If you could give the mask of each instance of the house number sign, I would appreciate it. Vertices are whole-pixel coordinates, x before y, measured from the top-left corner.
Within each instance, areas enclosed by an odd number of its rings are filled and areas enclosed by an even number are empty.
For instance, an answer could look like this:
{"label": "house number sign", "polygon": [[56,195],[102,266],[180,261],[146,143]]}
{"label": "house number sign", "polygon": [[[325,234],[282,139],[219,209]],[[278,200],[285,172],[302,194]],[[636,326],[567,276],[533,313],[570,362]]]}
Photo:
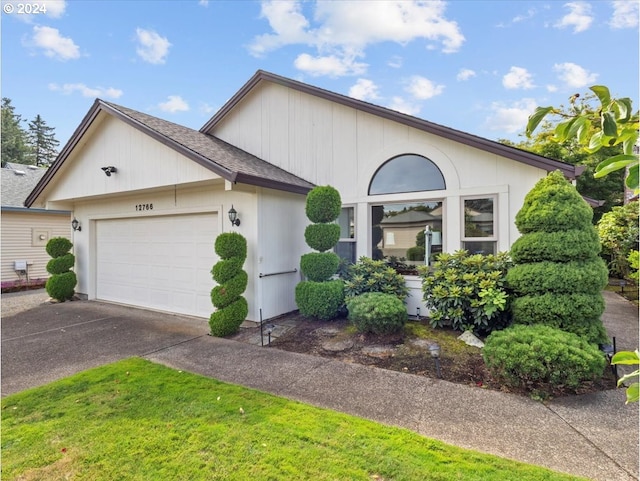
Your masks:
{"label": "house number sign", "polygon": [[147,203],[145,204],[136,204],[135,206],[135,210],[138,211],[148,211],[153,210],[153,204],[151,203]]}

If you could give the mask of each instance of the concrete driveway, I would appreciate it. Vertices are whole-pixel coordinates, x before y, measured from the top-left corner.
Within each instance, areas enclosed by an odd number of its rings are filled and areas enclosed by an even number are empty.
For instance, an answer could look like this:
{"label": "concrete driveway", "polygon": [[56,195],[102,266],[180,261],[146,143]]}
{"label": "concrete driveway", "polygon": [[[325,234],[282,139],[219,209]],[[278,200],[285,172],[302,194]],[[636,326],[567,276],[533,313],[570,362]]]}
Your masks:
{"label": "concrete driveway", "polygon": [[63,304],[42,303],[47,296],[31,294],[41,301],[35,307],[18,313],[22,298],[27,303],[33,298],[25,296],[2,297],[2,303],[18,304],[7,309],[11,315],[2,317],[2,367],[1,390],[3,396],[48,383],[75,373],[132,356],[146,356],[197,338],[207,335],[209,327],[206,320],[160,313],[99,302],[67,302]]}

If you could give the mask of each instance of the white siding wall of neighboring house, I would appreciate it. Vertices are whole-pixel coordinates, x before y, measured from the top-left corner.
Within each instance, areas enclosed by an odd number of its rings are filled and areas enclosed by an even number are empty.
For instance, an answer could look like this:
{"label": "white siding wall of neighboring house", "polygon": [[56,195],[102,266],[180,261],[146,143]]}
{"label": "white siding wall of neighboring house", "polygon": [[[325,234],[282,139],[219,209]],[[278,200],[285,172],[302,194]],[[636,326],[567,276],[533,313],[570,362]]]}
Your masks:
{"label": "white siding wall of neighboring house", "polygon": [[28,260],[28,273],[29,279],[47,279],[49,275],[46,270],[46,265],[50,259],[44,245],[48,239],[39,239],[40,234],[50,237],[62,237],[71,238],[70,214],[59,214],[12,211],[3,211],[1,215],[1,230],[2,260],[1,277],[3,282],[14,281],[26,278],[23,275],[19,276],[14,269],[14,260]]}
{"label": "white siding wall of neighboring house", "polygon": [[[519,235],[512,220],[521,206],[525,195],[546,172],[540,169],[419,130],[279,85],[266,82],[249,95],[210,132],[224,140],[287,170],[317,185],[332,185],[340,191],[343,203],[357,205],[357,239],[367,240],[370,227],[369,206],[374,203],[400,202],[436,199],[444,201],[444,250],[451,251],[461,248],[461,207],[463,197],[471,195],[497,195],[498,227],[498,250],[507,250]],[[368,189],[372,176],[383,163],[393,157],[409,153],[422,155],[435,163],[443,173],[447,187],[445,191],[369,196]],[[358,256],[371,254],[368,242],[357,242]]]}

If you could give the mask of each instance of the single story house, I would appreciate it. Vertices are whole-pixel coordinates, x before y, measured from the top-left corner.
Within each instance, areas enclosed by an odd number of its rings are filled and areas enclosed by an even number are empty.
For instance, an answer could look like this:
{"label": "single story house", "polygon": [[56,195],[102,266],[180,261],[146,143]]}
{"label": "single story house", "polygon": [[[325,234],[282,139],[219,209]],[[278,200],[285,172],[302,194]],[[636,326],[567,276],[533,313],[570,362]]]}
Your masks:
{"label": "single story house", "polygon": [[1,175],[1,253],[1,279],[3,288],[47,279],[49,275],[46,270],[46,264],[51,259],[44,248],[51,237],[70,237],[71,229],[70,211],[61,210],[49,210],[42,208],[27,209],[24,204],[26,198],[46,172],[45,168],[8,162],[0,169]]}
{"label": "single story house", "polygon": [[[251,279],[245,295],[249,302],[249,320],[267,319],[295,310],[294,287],[300,280],[299,256],[310,250],[305,243],[305,194],[316,185],[331,185],[341,193],[343,207],[339,222],[343,234],[335,251],[351,260],[376,254],[383,246],[383,222],[399,211],[429,213],[428,224],[440,229],[437,236],[444,252],[465,248],[477,253],[508,250],[519,234],[513,222],[527,192],[550,171],[561,170],[571,181],[582,172],[580,168],[263,71],[259,71],[198,131],[97,99],[59,156],[25,202],[30,207],[71,211],[81,229],[73,232],[79,293],[86,297],[208,318],[212,308],[209,292],[214,284],[209,270],[217,260],[213,247],[217,234],[233,229],[248,240],[248,257],[244,267]],[[422,303],[419,278],[406,278],[414,292],[407,302],[410,314]],[[403,250],[411,245],[411,236],[397,236]],[[228,211],[236,210],[240,225],[229,222]]]}

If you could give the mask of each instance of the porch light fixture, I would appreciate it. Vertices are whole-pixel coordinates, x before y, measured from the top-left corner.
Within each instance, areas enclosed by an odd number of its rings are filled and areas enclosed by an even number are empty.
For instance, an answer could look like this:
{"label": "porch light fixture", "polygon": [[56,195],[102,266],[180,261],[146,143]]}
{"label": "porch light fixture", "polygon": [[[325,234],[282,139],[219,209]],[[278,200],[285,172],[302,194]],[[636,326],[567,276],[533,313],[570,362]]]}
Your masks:
{"label": "porch light fixture", "polygon": [[116,173],[117,172],[117,168],[113,166],[105,166],[107,167],[102,167],[101,170],[104,171],[105,175],[108,177],[110,177],[112,173]]}
{"label": "porch light fixture", "polygon": [[231,209],[228,212],[229,219],[233,226],[239,226],[240,224],[240,220],[237,216],[237,212],[232,205]]}
{"label": "porch light fixture", "polygon": [[71,224],[73,231],[78,231],[78,232],[82,230],[79,222],[75,217],[71,223]]}

